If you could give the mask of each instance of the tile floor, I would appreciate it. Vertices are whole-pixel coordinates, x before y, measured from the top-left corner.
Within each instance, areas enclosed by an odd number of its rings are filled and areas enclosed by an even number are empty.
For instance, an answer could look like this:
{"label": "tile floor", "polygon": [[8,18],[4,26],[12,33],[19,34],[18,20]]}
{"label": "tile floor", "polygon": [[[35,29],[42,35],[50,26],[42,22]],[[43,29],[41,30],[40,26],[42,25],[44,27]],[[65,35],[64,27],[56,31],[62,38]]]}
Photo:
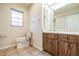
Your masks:
{"label": "tile floor", "polygon": [[52,56],[46,52],[42,51],[39,50],[33,47],[28,47],[30,48],[22,49],[16,49],[18,50],[14,49],[12,51],[8,51],[6,54],[6,56]]}

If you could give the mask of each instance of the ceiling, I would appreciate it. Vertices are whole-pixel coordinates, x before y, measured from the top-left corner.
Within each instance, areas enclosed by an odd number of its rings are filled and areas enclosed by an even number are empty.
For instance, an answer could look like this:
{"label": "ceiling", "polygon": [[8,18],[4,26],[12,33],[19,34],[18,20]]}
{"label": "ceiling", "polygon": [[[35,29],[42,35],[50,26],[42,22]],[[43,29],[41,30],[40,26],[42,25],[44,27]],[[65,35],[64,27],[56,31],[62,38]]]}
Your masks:
{"label": "ceiling", "polygon": [[55,10],[60,10],[61,9],[62,10],[74,7],[79,6],[79,3],[53,3],[51,4],[47,4],[52,10],[57,11]]}
{"label": "ceiling", "polygon": [[18,4],[26,8],[30,8],[33,4],[34,3],[15,3]]}
{"label": "ceiling", "polygon": [[73,4],[69,4],[62,7],[56,10],[55,9],[55,13],[58,13],[63,11],[73,9],[71,8],[79,7],[79,3],[71,3]]}
{"label": "ceiling", "polygon": [[34,4],[32,3],[22,3],[20,4],[26,7],[30,7]]}

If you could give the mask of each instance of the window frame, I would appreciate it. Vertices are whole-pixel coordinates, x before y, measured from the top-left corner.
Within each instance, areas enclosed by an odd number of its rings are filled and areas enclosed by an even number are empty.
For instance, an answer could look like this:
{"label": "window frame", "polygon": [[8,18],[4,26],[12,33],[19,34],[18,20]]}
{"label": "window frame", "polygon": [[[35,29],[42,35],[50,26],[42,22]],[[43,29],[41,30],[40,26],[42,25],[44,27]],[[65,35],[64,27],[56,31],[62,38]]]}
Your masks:
{"label": "window frame", "polygon": [[[11,27],[24,27],[24,12],[13,8],[11,8],[11,22],[10,23]],[[23,16],[22,21],[22,25],[12,25],[12,18],[13,18],[12,14],[12,10],[17,12],[22,13],[22,18]],[[18,22],[18,21],[17,20],[17,22]]]}

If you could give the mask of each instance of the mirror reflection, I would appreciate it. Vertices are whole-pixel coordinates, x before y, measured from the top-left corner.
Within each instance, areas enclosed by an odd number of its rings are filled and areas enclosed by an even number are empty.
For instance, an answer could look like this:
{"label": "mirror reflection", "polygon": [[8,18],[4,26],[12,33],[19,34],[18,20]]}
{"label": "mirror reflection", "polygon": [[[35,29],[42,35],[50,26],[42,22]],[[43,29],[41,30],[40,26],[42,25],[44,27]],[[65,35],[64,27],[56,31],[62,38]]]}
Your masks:
{"label": "mirror reflection", "polygon": [[43,30],[46,31],[44,30],[49,31],[59,31],[72,32],[79,32],[79,4],[77,3],[62,3],[64,4],[58,3],[54,3],[50,5],[48,4],[44,4],[43,7],[43,12],[44,10],[43,15]]}

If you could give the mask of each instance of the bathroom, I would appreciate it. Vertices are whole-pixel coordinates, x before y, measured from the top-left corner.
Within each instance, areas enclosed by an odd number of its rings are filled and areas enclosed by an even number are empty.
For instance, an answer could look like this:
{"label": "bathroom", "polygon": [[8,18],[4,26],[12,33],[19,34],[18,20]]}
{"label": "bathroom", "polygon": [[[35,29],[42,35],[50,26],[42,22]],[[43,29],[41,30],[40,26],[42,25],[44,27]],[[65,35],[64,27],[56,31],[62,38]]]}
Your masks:
{"label": "bathroom", "polygon": [[[26,49],[30,47],[31,44],[31,46],[35,46],[35,48],[37,48],[41,50],[42,50],[42,39],[41,35],[42,37],[41,26],[42,12],[42,4],[40,3],[0,3],[0,55],[6,55],[8,49],[10,51],[9,49],[12,49],[17,51],[19,50],[17,49],[22,50],[22,48],[25,48]],[[35,26],[34,24],[38,23],[39,21],[39,25]],[[19,19],[20,17],[20,21],[15,20],[18,19]],[[37,28],[36,30],[34,29]],[[18,51],[17,53],[19,53]],[[19,14],[21,15],[18,15]],[[39,40],[41,41],[38,41]]]}
{"label": "bathroom", "polygon": [[78,6],[79,8],[79,3],[51,3],[53,4],[47,3],[0,3],[0,55],[3,56],[79,56],[79,23],[78,25],[79,21],[79,10]]}

